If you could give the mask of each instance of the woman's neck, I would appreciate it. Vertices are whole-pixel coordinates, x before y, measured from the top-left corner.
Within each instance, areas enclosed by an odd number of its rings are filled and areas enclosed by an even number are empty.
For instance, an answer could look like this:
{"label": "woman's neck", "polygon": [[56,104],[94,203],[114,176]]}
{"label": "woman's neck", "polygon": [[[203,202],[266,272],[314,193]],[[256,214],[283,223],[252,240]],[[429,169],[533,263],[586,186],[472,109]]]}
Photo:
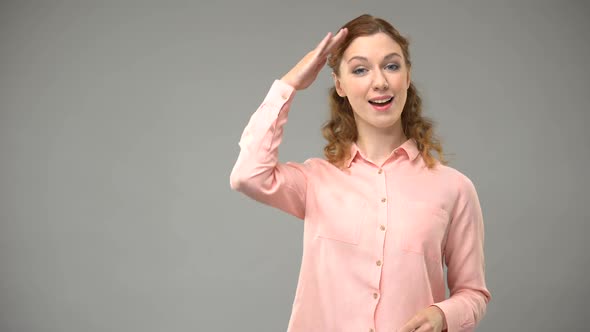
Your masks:
{"label": "woman's neck", "polygon": [[366,158],[377,166],[381,166],[396,148],[403,144],[407,139],[400,125],[394,127],[394,129],[388,128],[385,130],[364,130],[362,133],[359,129],[359,135],[356,144]]}

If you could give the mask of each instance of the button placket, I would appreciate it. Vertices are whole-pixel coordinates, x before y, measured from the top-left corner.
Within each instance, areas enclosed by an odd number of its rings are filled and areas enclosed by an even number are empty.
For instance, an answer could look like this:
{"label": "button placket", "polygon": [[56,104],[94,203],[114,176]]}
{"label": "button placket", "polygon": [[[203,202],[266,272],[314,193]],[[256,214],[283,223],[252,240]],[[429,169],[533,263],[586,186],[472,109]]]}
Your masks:
{"label": "button placket", "polygon": [[378,255],[380,259],[376,261],[376,265],[381,268],[382,264],[382,258],[384,254],[385,248],[385,225],[387,222],[388,209],[387,198],[387,190],[385,174],[381,168],[377,171],[381,175],[379,178],[379,190],[381,194],[380,205],[379,211],[380,211],[377,225],[378,225],[380,231],[378,231],[377,235],[381,243],[380,243]]}
{"label": "button placket", "polygon": [[[381,195],[381,203],[386,203],[387,201],[387,191],[385,174],[383,170],[383,168],[379,168],[379,169],[377,173],[381,175],[383,175],[378,179],[381,189],[380,187]],[[385,226],[387,215],[387,206],[383,207],[382,208],[383,213],[380,214],[378,222],[379,228],[381,231],[385,231]],[[381,239],[384,240],[383,235],[381,232]]]}
{"label": "button placket", "polygon": [[[376,197],[379,201],[377,204],[377,213],[375,226],[375,234],[377,241],[375,245],[375,261],[374,261],[376,269],[375,274],[376,280],[369,294],[373,297],[375,307],[372,309],[376,310],[376,306],[378,305],[380,297],[380,292],[379,285],[381,284],[383,260],[385,249],[385,226],[387,223],[388,210],[387,197],[387,191],[386,172],[380,167],[376,172]],[[375,332],[374,328],[372,328],[368,331]]]}

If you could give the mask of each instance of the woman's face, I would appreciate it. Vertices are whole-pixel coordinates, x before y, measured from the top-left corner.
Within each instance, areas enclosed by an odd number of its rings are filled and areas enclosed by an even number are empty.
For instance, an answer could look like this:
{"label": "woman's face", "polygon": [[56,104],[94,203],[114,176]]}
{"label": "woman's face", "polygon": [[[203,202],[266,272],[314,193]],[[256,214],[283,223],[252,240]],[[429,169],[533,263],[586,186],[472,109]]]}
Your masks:
{"label": "woman's face", "polygon": [[352,107],[359,134],[367,130],[388,129],[398,126],[401,130],[401,114],[405,104],[407,95],[407,90],[410,84],[410,73],[405,63],[401,48],[391,37],[381,32],[373,35],[357,37],[344,52],[339,69],[340,75],[333,75],[336,89],[341,97],[347,97]]}

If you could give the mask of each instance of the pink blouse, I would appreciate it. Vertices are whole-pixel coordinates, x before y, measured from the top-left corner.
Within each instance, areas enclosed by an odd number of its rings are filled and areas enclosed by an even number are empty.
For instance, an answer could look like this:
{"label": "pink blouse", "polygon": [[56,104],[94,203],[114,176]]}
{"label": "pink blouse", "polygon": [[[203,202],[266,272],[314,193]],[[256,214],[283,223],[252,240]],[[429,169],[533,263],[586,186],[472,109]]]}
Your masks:
{"label": "pink blouse", "polygon": [[[241,150],[230,177],[231,187],[258,201],[282,210],[304,221],[302,262],[288,330],[292,332],[331,331],[396,331],[419,311],[431,305],[436,305],[444,312],[449,332],[472,331],[483,316],[491,296],[485,284],[484,263],[484,227],[481,209],[474,185],[467,177],[455,169],[439,164],[432,171],[426,167],[414,140],[410,139],[393,151],[384,164],[376,165],[366,159],[356,145],[352,146],[351,157],[346,163],[347,168],[341,170],[321,158],[312,158],[300,163],[278,161],[278,150],[295,90],[278,79],[273,84],[262,104],[252,116],[239,141]],[[447,265],[447,275],[450,297],[446,299],[443,264]]]}

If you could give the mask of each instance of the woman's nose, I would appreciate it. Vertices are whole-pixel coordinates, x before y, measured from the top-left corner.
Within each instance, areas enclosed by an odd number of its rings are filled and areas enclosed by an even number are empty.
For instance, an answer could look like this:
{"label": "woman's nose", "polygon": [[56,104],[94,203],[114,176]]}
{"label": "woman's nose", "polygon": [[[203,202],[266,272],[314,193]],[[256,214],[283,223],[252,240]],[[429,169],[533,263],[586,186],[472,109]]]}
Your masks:
{"label": "woman's nose", "polygon": [[377,72],[373,81],[373,89],[377,91],[380,90],[386,90],[388,87],[387,79],[385,77],[381,72]]}

